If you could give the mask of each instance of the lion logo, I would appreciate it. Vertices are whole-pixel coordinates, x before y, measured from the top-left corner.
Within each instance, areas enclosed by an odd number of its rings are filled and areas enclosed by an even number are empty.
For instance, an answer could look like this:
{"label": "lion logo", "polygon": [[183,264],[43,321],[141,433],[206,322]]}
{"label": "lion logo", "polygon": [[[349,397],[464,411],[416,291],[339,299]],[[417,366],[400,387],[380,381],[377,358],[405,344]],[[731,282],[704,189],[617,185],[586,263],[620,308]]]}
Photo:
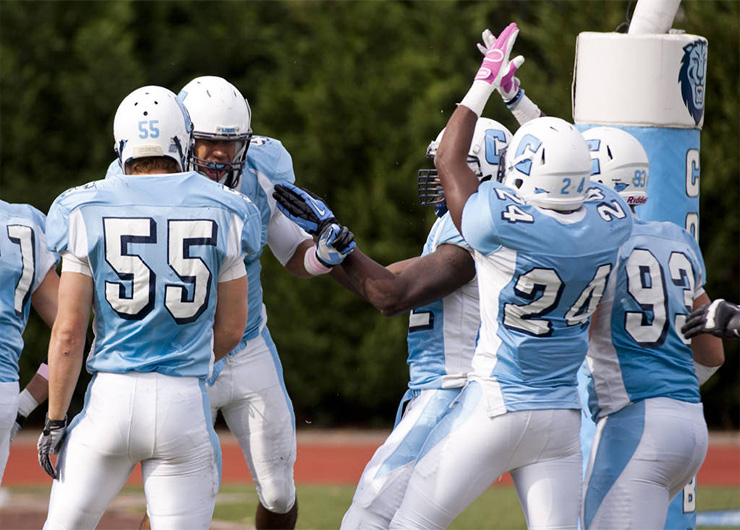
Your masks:
{"label": "lion logo", "polygon": [[681,93],[684,104],[697,125],[701,122],[704,110],[704,104],[705,84],[707,64],[707,44],[706,40],[701,39],[690,43],[683,47],[684,53],[681,63],[678,79],[681,85]]}

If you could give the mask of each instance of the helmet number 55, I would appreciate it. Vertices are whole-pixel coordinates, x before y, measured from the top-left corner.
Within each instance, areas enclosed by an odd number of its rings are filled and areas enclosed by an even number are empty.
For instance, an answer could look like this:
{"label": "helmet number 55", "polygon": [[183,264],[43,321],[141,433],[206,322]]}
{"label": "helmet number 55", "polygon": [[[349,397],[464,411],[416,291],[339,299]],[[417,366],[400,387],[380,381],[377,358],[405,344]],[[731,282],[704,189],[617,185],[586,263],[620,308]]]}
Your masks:
{"label": "helmet number 55", "polygon": [[142,139],[151,138],[158,138],[160,134],[160,129],[159,131],[158,124],[159,120],[143,120],[138,123],[138,129],[140,133],[138,137]]}

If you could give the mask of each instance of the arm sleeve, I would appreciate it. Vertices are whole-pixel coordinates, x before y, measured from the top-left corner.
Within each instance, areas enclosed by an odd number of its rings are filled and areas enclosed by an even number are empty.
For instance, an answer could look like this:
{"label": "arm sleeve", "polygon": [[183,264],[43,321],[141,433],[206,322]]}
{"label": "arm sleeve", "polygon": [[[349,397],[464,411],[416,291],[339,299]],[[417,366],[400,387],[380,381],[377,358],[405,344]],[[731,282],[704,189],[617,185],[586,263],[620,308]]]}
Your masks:
{"label": "arm sleeve", "polygon": [[92,277],[93,275],[86,256],[82,258],[76,256],[70,252],[62,252],[62,272],[71,272],[80,273]]}
{"label": "arm sleeve", "polygon": [[60,258],[57,253],[48,250],[45,231],[46,217],[42,212],[31,207],[34,215],[34,221],[36,225],[34,231],[38,239],[35,250],[37,254],[36,263],[36,277],[32,289],[34,293],[43,282],[50,269],[55,268]]}
{"label": "arm sleeve", "polygon": [[273,254],[284,267],[295,252],[300,243],[308,239],[312,239],[310,235],[288,219],[280,211],[276,209],[272,217],[268,227],[268,244]]}
{"label": "arm sleeve", "polygon": [[246,275],[246,270],[244,260],[240,257],[230,257],[225,260],[222,265],[218,279],[218,283],[234,280],[242,277]]}

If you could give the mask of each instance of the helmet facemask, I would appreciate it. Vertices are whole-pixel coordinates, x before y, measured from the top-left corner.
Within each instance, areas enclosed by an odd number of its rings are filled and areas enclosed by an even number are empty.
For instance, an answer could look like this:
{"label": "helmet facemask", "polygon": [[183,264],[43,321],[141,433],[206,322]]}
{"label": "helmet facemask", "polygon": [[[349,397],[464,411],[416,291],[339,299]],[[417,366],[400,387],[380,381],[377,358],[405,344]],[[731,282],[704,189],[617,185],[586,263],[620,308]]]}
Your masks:
{"label": "helmet facemask", "polygon": [[[204,159],[195,156],[195,149],[192,158],[191,169],[224,185],[230,188],[234,188],[238,185],[241,173],[246,163],[246,158],[247,152],[252,135],[251,131],[245,134],[217,134],[205,133],[196,131],[194,134],[194,140],[236,142],[235,153],[231,162],[217,162]],[[211,176],[214,171],[216,174]]]}
{"label": "helmet facemask", "polygon": [[239,185],[241,173],[245,166],[247,151],[252,136],[251,121],[251,110],[247,101],[235,86],[222,78],[213,76],[203,76],[194,79],[184,86],[179,95],[189,112],[195,128],[194,135],[195,140],[218,142],[237,142],[232,159],[228,162],[213,161],[193,156],[191,168],[207,177],[234,189]]}
{"label": "helmet facemask", "polygon": [[[487,118],[480,118],[477,122],[467,159],[468,167],[473,171],[480,182],[489,180],[497,175],[502,165],[499,158],[511,136],[508,130],[498,122]],[[442,217],[447,211],[444,193],[436,169],[420,169],[417,173],[417,186],[420,205],[434,205],[437,216]],[[434,160],[444,132],[444,128],[433,142],[427,148],[426,156],[429,159]]]}

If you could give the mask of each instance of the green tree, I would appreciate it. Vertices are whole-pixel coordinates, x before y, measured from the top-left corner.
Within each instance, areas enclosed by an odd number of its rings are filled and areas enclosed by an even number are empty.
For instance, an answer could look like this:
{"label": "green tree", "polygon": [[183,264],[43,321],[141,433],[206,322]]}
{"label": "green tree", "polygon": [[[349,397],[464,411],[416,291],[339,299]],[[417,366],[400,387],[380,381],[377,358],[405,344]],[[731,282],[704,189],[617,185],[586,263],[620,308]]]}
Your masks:
{"label": "green tree", "polygon": [[[419,255],[434,213],[417,205],[415,171],[432,166],[423,155],[465,92],[481,59],[475,45],[486,26],[495,32],[514,20],[522,29],[515,48],[528,59],[519,74],[529,96],[549,114],[571,118],[570,97],[576,37],[581,31],[612,31],[624,21],[629,2],[535,0],[527,2],[485,1],[396,1],[154,2],[130,1],[104,2],[7,0],[0,3],[0,198],[12,202],[27,202],[45,211],[62,190],[101,177],[113,157],[112,123],[116,107],[127,93],[144,84],[163,85],[176,91],[196,75],[220,75],[235,83],[251,102],[254,132],[280,139],[292,154],[298,181],[326,198],[342,221],[350,226],[364,250],[383,264]],[[307,281],[293,278],[266,252],[262,274],[270,327],[283,359],[286,381],[300,423],[387,425],[407,382],[405,316],[387,319],[325,277]],[[740,301],[740,220],[738,79],[740,75],[740,3],[730,0],[683,0],[683,16],[673,25],[709,38],[709,64],[702,148],[701,243],[707,267],[709,295]],[[740,426],[740,378],[738,374],[738,342],[727,342],[727,364],[703,390],[707,420],[715,427]],[[45,354],[49,330],[34,316],[25,335],[27,347],[22,359],[22,381],[27,380]],[[515,130],[517,124],[502,104],[491,100],[485,114]]]}

